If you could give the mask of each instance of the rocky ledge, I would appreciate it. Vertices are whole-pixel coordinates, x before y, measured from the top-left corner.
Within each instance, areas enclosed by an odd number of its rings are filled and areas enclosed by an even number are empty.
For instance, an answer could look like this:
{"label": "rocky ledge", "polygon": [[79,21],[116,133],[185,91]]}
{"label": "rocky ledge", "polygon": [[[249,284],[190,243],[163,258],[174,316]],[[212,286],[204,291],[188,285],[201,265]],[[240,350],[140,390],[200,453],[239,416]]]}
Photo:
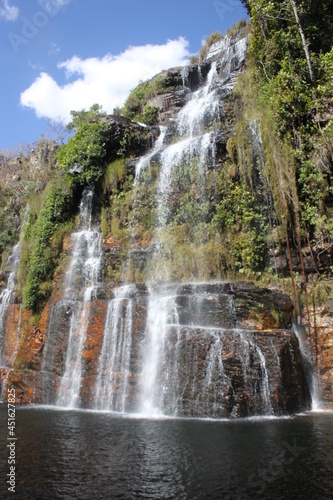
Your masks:
{"label": "rocky ledge", "polygon": [[[290,328],[293,308],[288,296],[279,292],[260,288],[250,283],[236,282],[232,283],[203,283],[152,285],[148,288],[144,285],[132,286],[130,294],[123,301],[122,310],[125,315],[127,304],[131,300],[132,331],[130,372],[128,378],[127,411],[136,411],[140,406],[143,361],[144,357],[143,342],[147,334],[148,309],[151,305],[151,297],[173,297],[177,324],[170,320],[164,354],[160,361],[161,371],[159,377],[163,377],[163,373],[170,373],[170,366],[177,366],[178,389],[166,390],[161,396],[165,413],[187,416],[236,417],[269,413],[278,415],[302,411],[310,408],[310,397],[297,338]],[[69,330],[70,310],[59,294],[55,302],[50,302],[44,310],[38,328],[29,328],[29,311],[20,316],[19,305],[10,306],[7,321],[5,344],[8,348],[5,356],[7,367],[0,369],[0,379],[8,379],[8,388],[15,388],[18,403],[56,404],[58,383],[64,372]],[[102,346],[108,306],[108,300],[97,299],[91,303],[88,315],[89,321],[82,359],[83,371],[80,393],[80,406],[84,408],[94,407],[99,362]],[[15,320],[21,321],[19,338],[16,333]],[[116,396],[120,385],[113,388]]]}

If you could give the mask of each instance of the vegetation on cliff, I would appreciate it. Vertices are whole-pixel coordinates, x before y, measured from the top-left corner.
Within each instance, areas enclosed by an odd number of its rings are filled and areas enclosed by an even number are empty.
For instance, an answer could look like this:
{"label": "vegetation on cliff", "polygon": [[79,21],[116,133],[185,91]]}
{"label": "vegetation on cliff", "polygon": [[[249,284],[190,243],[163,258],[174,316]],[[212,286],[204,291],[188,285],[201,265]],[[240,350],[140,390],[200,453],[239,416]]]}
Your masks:
{"label": "vegetation on cliff", "polygon": [[71,191],[58,182],[51,182],[43,194],[44,200],[38,215],[29,210],[28,220],[24,228],[24,232],[22,244],[23,250],[20,265],[20,270],[21,286],[24,282],[23,295],[23,307],[35,310],[42,305],[49,295],[52,289],[53,272],[58,261],[60,253],[62,249],[62,236],[72,230],[73,225],[68,223],[71,219],[71,214],[74,208],[72,204],[73,200]]}
{"label": "vegetation on cliff", "polygon": [[219,32],[216,31],[211,34],[205,41],[199,53],[199,62],[202,63],[206,57],[208,53],[210,48],[213,44],[218,42],[222,40],[223,39],[223,35]]}
{"label": "vegetation on cliff", "polygon": [[10,248],[17,243],[23,222],[27,201],[32,194],[39,192],[54,175],[53,168],[54,163],[52,158],[58,146],[55,142],[42,136],[36,143],[23,145],[16,150],[0,152],[0,260],[1,266],[5,264]]}
{"label": "vegetation on cliff", "polygon": [[52,291],[53,285],[53,275],[59,261],[62,248],[62,241],[65,234],[69,234],[73,229],[73,217],[76,213],[78,200],[83,188],[88,185],[97,185],[101,182],[106,168],[107,148],[107,135],[110,127],[104,119],[105,115],[98,105],[94,105],[89,111],[72,112],[72,122],[68,125],[69,130],[76,129],[75,135],[69,139],[67,143],[58,149],[53,160],[54,179],[50,182],[39,196],[33,196],[28,199],[29,211],[22,238],[22,253],[20,265],[20,285],[23,296],[23,307],[31,309],[35,311],[41,308]]}
{"label": "vegetation on cliff", "polygon": [[[199,173],[195,163],[176,169],[172,183],[174,192],[169,207],[173,222],[161,232],[161,238],[168,242],[168,260],[172,276],[176,279],[233,277],[239,273],[252,278],[276,273],[275,254],[287,251],[291,285],[296,303],[294,261],[297,253],[303,280],[307,280],[303,251],[307,250],[318,275],[328,272],[327,261],[321,263],[321,255],[332,255],[333,241],[333,121],[333,97],[332,0],[319,3],[288,0],[282,2],[263,0],[244,1],[250,14],[249,37],[249,54],[246,71],[239,78],[235,95],[225,103],[222,120],[217,131],[226,143],[226,151],[218,155],[216,167],[207,171],[205,200],[199,203],[198,180]],[[93,184],[98,187],[103,236],[121,252],[130,247],[145,247],[152,241],[157,222],[157,206],[156,191],[159,163],[152,161],[150,171],[145,172],[144,194],[133,182],[133,157],[149,147],[154,128],[147,130],[144,141],[129,119],[125,122],[116,142],[110,140],[110,121],[97,104],[88,111],[73,112],[69,129],[76,131],[69,141],[52,153],[48,173],[38,185],[39,193],[31,195],[38,187],[33,182],[27,187],[24,201],[30,200],[30,211],[24,232],[20,280],[24,306],[37,310],[51,291],[53,274],[59,261],[62,237],[71,230],[79,196],[85,186]],[[132,91],[120,113],[130,119],[153,125],[158,123],[160,111],[153,100],[163,94],[179,90],[181,81],[180,70],[169,70],[140,85]],[[8,217],[0,206],[1,252],[17,241],[20,222],[6,228]],[[122,263],[120,257],[116,265],[108,265],[105,274],[109,280],[118,280]],[[214,32],[207,40],[200,54],[202,64],[211,45],[223,37]],[[128,265],[126,279],[142,282],[145,275]],[[245,22],[241,21],[227,33],[234,37],[245,28]],[[18,215],[24,206],[20,201]],[[14,195],[9,189],[8,198]]]}
{"label": "vegetation on cliff", "polygon": [[152,99],[169,91],[171,91],[179,88],[180,83],[178,78],[179,76],[177,68],[173,70],[163,71],[149,80],[140,83],[137,87],[132,90],[125,103],[123,108],[114,110],[116,114],[122,114],[132,120],[143,123],[147,125],[154,125],[158,124],[159,118],[159,108],[155,104],[148,102]]}
{"label": "vegetation on cliff", "polygon": [[[271,230],[269,234],[271,248],[287,248],[292,282],[293,276],[292,253],[297,252],[304,281],[307,282],[307,272],[304,260],[304,249],[312,258],[312,267],[319,277],[322,268],[321,256],[331,259],[333,244],[333,187],[332,183],[333,165],[333,65],[333,26],[332,19],[333,1],[318,2],[297,0],[271,1],[261,0],[245,1],[250,17],[250,43],[247,70],[240,78],[236,90],[240,119],[252,123],[252,136],[256,135],[258,150],[257,167],[269,209]],[[253,142],[239,125],[229,145],[235,166],[249,178],[253,177],[253,162],[248,163],[243,159],[253,152]],[[295,282],[293,294],[295,299]]]}
{"label": "vegetation on cliff", "polygon": [[276,215],[279,221],[288,227],[290,240],[294,237],[300,251],[302,244],[315,244],[319,241],[332,245],[333,232],[332,219],[333,212],[332,159],[333,124],[332,104],[333,92],[333,25],[332,21],[333,1],[322,2],[286,0],[282,2],[257,0],[245,3],[251,17],[251,28],[248,70],[239,83],[238,90],[243,102],[245,118],[260,118],[266,158],[266,171],[274,195]]}
{"label": "vegetation on cliff", "polygon": [[58,151],[57,160],[59,167],[64,170],[69,184],[72,188],[82,187],[88,185],[98,184],[101,180],[104,174],[107,154],[107,138],[109,127],[107,123],[103,121],[95,121],[95,122],[84,124],[79,126],[74,136]]}

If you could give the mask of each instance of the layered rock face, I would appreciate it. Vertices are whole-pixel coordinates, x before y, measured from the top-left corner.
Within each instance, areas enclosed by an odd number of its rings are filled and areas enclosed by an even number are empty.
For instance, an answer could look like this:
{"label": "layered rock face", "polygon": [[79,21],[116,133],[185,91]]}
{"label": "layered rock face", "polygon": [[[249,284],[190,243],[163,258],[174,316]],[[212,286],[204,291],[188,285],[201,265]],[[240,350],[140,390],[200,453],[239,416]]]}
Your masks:
{"label": "layered rock face", "polygon": [[333,410],[333,302],[328,300],[325,304],[319,307],[310,306],[309,311],[309,318],[305,318],[304,324],[301,330],[301,337],[303,340],[306,353],[312,365],[316,384],[316,397],[315,406],[322,408]]}
{"label": "layered rock face", "polygon": [[[111,234],[102,244],[101,231],[94,212],[93,188],[86,188],[81,201],[78,227],[63,247],[69,258],[67,271],[57,279],[52,298],[46,306],[37,327],[33,326],[30,311],[23,311],[12,295],[2,316],[3,330],[0,376],[3,398],[7,387],[15,387],[17,403],[53,404],[68,407],[190,417],[240,417],[254,415],[281,415],[310,409],[311,400],[303,362],[297,338],[291,329],[292,305],[288,297],[276,291],[261,289],[245,282],[224,283],[221,279],[221,271],[217,263],[221,234],[209,235],[207,229],[214,214],[212,191],[216,191],[217,168],[222,165],[226,155],[226,142],[231,129],[228,110],[236,80],[245,65],[247,39],[226,40],[203,65],[169,71],[170,89],[149,103],[159,106],[161,127],[144,127],[121,117],[107,117],[111,128],[109,146],[116,155],[125,136],[130,138],[131,154],[137,156],[152,145],[146,156],[128,160],[125,165],[135,178],[126,222],[128,229],[126,250]],[[106,267],[118,271],[118,286],[108,277]],[[203,276],[216,280],[209,283]]]}
{"label": "layered rock face", "polygon": [[[102,368],[111,370],[112,386],[107,386],[108,374],[104,374],[97,386],[96,407],[103,409],[113,409],[151,414],[200,417],[238,417],[251,415],[292,413],[309,407],[310,399],[297,339],[289,329],[292,310],[290,300],[285,295],[259,289],[247,283],[209,284],[158,285],[139,290],[134,287],[124,292],[120,305],[125,325],[122,329],[109,328],[107,333],[109,352],[114,348],[115,353]],[[115,349],[119,345],[126,346],[122,353]],[[127,368],[125,373],[117,370],[125,364]]]}
{"label": "layered rock face", "polygon": [[[310,399],[297,339],[290,329],[292,306],[289,298],[281,293],[264,290],[247,283],[233,283],[162,285],[152,287],[129,285],[115,290],[111,301],[95,300],[91,302],[87,316],[87,329],[83,347],[77,407],[119,411],[202,417],[236,417],[265,414],[285,414],[309,409]],[[22,318],[23,338],[17,358],[20,364],[16,371],[2,369],[2,378],[8,377],[8,387],[15,387],[18,403],[59,404],[59,387],[66,370],[66,358],[70,317],[65,301],[60,300],[45,310],[38,329],[25,333],[27,319]]]}

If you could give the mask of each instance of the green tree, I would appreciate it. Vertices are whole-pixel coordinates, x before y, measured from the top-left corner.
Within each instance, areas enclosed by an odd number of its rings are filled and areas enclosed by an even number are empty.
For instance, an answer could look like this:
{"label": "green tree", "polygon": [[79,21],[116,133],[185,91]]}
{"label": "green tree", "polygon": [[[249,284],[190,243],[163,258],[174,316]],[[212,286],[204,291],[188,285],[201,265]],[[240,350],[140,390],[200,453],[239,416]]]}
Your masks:
{"label": "green tree", "polygon": [[104,174],[107,156],[107,143],[109,128],[108,124],[105,120],[85,122],[85,118],[82,122],[81,117],[76,125],[77,129],[76,133],[63,147],[58,150],[57,157],[58,164],[66,173],[72,187],[84,186],[98,183],[102,178]]}
{"label": "green tree", "polygon": [[89,110],[83,109],[79,111],[72,110],[70,113],[72,118],[71,122],[67,126],[67,130],[76,130],[82,126],[88,124],[93,121],[100,120],[101,118],[106,116],[106,112],[103,111],[102,106],[96,103],[96,104],[92,105]]}
{"label": "green tree", "polygon": [[[333,0],[316,1],[312,0],[242,0],[250,15],[250,44],[249,85],[255,95],[252,111],[260,116],[263,128],[263,138],[266,156],[266,170],[274,195],[274,202],[279,222],[284,233],[288,252],[291,257],[290,245],[293,241],[298,251],[305,283],[306,275],[302,247],[306,244],[313,256],[312,245],[320,238],[329,241],[332,236],[332,227],[328,221],[333,215],[333,192],[332,188],[333,162],[329,158],[333,140],[333,121],[331,109],[333,68],[332,63],[333,15]],[[303,286],[307,302],[306,285]]]}

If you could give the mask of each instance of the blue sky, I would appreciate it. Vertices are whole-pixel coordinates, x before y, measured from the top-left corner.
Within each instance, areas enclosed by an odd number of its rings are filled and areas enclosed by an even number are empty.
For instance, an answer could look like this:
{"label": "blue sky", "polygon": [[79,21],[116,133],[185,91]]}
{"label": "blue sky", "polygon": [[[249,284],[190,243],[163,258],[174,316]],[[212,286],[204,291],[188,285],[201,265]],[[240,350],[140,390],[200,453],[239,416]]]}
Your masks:
{"label": "blue sky", "polygon": [[0,0],[1,71],[0,96],[0,149],[14,148],[21,144],[37,141],[41,133],[48,134],[48,121],[59,122],[68,122],[70,110],[86,108],[97,102],[109,113],[117,106],[122,105],[130,90],[142,80],[150,78],[163,69],[187,63],[189,55],[197,53],[200,49],[204,38],[214,31],[225,33],[226,29],[240,19],[247,16],[240,0],[170,0],[166,1],[146,0]]}

